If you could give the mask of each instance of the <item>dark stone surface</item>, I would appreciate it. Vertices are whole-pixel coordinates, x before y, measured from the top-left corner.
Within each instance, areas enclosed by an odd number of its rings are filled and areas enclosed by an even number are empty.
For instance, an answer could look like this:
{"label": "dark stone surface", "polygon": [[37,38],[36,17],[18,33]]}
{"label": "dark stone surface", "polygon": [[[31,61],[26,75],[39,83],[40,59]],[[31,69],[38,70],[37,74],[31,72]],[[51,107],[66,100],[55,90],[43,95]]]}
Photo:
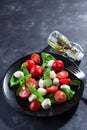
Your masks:
{"label": "dark stone surface", "polygon": [[[80,44],[84,50],[85,52],[85,56],[80,65],[80,67],[85,73],[87,76],[87,60],[86,58],[87,54],[86,49],[87,51],[87,1],[85,0],[82,1],[78,0],[72,0],[74,1],[66,0],[0,0],[0,80],[1,78],[0,83],[1,84],[0,91],[0,130],[14,130],[12,129],[19,130],[41,130],[39,129],[46,130],[87,130],[87,88],[84,89],[83,97],[83,100],[80,100],[79,105],[67,114],[60,117],[42,118],[31,117],[23,115],[22,114],[17,112],[12,108],[9,106],[3,95],[2,90],[2,78],[4,75],[9,66],[15,61],[21,57],[31,53],[40,51],[44,49],[47,45],[47,40],[48,36],[52,31],[57,30],[58,30],[66,36],[71,40]],[[84,100],[85,97],[86,100]]]}

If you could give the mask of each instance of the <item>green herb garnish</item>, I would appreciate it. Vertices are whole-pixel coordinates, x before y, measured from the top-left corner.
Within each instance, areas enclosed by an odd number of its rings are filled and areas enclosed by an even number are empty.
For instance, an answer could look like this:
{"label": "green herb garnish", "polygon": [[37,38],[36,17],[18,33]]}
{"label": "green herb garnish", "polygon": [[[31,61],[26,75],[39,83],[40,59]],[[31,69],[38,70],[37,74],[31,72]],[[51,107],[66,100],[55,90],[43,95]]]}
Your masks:
{"label": "green herb garnish", "polygon": [[48,61],[52,60],[56,60],[55,57],[54,58],[51,54],[44,52],[41,53],[42,62],[43,64],[42,65],[43,67],[47,67],[48,63]]}
{"label": "green herb garnish", "polygon": [[10,87],[16,86],[20,84],[20,82],[26,83],[25,82],[31,75],[32,74],[27,74],[26,76],[19,78],[15,78],[14,74],[13,74],[10,79]]}
{"label": "green herb garnish", "polygon": [[71,80],[70,84],[75,86],[79,86],[77,87],[80,88],[80,81],[78,80]]}
{"label": "green herb garnish", "polygon": [[31,93],[36,95],[37,96],[37,100],[42,103],[44,100],[43,95],[42,97],[41,93],[38,92],[34,86],[30,85],[29,88]]}

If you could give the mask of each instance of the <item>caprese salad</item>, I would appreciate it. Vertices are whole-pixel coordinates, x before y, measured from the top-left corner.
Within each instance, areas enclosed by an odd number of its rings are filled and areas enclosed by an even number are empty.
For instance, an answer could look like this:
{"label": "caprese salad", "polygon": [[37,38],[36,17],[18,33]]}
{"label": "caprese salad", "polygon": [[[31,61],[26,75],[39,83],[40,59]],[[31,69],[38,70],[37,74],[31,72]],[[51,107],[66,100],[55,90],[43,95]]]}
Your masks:
{"label": "caprese salad", "polygon": [[10,82],[10,88],[16,88],[16,96],[24,100],[26,98],[29,103],[29,110],[35,112],[33,111],[38,111],[41,109],[49,109],[54,104],[58,104],[63,103],[72,99],[76,92],[71,89],[71,85],[78,86],[77,88],[81,87],[80,86],[80,82],[79,80],[71,79],[69,73],[64,67],[64,62],[59,59],[57,59],[49,53],[43,52],[40,54],[35,53],[30,55],[29,59],[25,60],[25,61],[18,70],[11,75]]}

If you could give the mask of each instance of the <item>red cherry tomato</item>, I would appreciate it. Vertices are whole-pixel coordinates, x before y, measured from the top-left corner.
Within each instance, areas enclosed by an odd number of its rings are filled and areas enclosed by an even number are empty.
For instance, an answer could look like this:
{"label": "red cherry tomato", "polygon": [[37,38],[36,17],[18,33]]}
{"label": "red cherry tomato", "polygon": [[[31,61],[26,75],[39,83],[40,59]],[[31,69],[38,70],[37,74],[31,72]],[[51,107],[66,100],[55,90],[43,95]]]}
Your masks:
{"label": "red cherry tomato", "polygon": [[31,102],[29,106],[29,109],[32,111],[39,111],[41,107],[40,101],[39,103],[37,100],[35,100]]}
{"label": "red cherry tomato", "polygon": [[54,95],[55,102],[56,101],[60,103],[65,102],[67,100],[67,96],[66,95],[62,90],[58,90]]}
{"label": "red cherry tomato", "polygon": [[43,68],[38,65],[33,65],[30,71],[30,72],[32,76],[32,77],[37,78],[41,76],[43,72]]}
{"label": "red cherry tomato", "polygon": [[40,58],[39,54],[35,53],[31,55],[31,60],[33,60],[36,64],[40,64]]}
{"label": "red cherry tomato", "polygon": [[28,70],[30,70],[33,65],[35,65],[35,62],[32,60],[26,60],[25,63]]}
{"label": "red cherry tomato", "polygon": [[26,87],[19,92],[19,97],[26,99],[27,98],[30,96],[30,92],[29,88]]}
{"label": "red cherry tomato", "polygon": [[50,87],[46,87],[47,92],[50,93],[54,93],[58,90],[58,86],[52,86]]}
{"label": "red cherry tomato", "polygon": [[26,83],[27,88],[30,84],[31,85],[35,86],[36,90],[38,87],[38,83],[34,78],[31,78],[27,79],[25,85]]}
{"label": "red cherry tomato", "polygon": [[68,78],[66,78],[58,80],[60,81],[60,84],[68,84],[66,85],[70,84],[70,81],[72,81]]}
{"label": "red cherry tomato", "polygon": [[57,72],[62,70],[64,67],[64,63],[60,60],[55,60],[52,65],[52,67],[56,72],[57,70]]}
{"label": "red cherry tomato", "polygon": [[62,72],[58,72],[56,75],[56,77],[60,79],[67,78],[69,75],[70,74],[66,71],[60,71]]}

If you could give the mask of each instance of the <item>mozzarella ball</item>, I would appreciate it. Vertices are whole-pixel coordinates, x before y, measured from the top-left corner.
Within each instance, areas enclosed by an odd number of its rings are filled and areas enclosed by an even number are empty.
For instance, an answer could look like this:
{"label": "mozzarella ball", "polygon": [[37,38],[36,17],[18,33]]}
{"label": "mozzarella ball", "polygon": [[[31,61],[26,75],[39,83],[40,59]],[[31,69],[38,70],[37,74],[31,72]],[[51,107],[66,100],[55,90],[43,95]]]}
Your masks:
{"label": "mozzarella ball", "polygon": [[38,97],[34,94],[31,94],[28,99],[29,101],[30,102],[31,102],[37,98]]}
{"label": "mozzarella ball", "polygon": [[53,70],[51,71],[50,72],[49,78],[50,77],[52,79],[54,79],[56,76],[56,74],[54,70]]}
{"label": "mozzarella ball", "polygon": [[39,87],[44,88],[45,87],[44,80],[40,79],[39,82]]}
{"label": "mozzarella ball", "polygon": [[41,93],[42,97],[43,96],[47,94],[47,90],[43,88],[38,88],[38,92]]}
{"label": "mozzarella ball", "polygon": [[49,100],[48,98],[44,100],[41,104],[42,108],[45,109],[49,109],[51,107],[51,103],[50,98]]}
{"label": "mozzarella ball", "polygon": [[59,86],[60,82],[59,84],[59,79],[58,78],[54,78],[53,81],[53,85],[55,85]]}
{"label": "mozzarella ball", "polygon": [[48,63],[48,67],[52,67],[52,65],[54,61],[55,60],[50,60]]}
{"label": "mozzarella ball", "polygon": [[61,89],[66,88],[70,89],[70,86],[65,84],[64,84],[60,86]]}
{"label": "mozzarella ball", "polygon": [[24,73],[21,71],[16,71],[14,74],[15,77],[18,78],[24,77]]}

